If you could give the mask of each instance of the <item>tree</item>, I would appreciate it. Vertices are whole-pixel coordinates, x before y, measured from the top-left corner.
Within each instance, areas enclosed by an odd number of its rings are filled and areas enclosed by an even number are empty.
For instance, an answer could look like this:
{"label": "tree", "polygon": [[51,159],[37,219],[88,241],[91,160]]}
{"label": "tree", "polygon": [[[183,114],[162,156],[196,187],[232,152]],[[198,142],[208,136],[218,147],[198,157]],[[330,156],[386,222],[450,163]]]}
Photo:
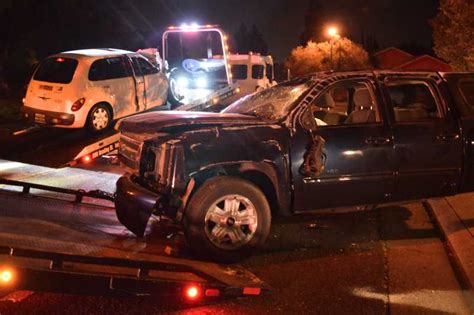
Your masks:
{"label": "tree", "polygon": [[365,34],[365,32],[361,32],[362,34],[362,42],[361,40],[362,46],[369,54],[372,54],[376,52],[381,48],[377,39],[374,35],[370,34]]}
{"label": "tree", "polygon": [[249,38],[249,32],[247,26],[243,23],[241,23],[238,30],[234,35],[235,49],[236,52],[245,54],[249,52],[250,47]]}
{"label": "tree", "polygon": [[268,55],[268,45],[264,39],[262,34],[254,24],[250,30],[249,30],[245,24],[242,22],[238,30],[234,35],[235,49],[237,53],[246,54],[251,51],[257,53],[264,55]]}
{"label": "tree", "polygon": [[307,43],[311,40],[314,41],[318,41],[322,39],[321,35],[323,31],[324,23],[324,11],[322,6],[319,0],[310,0],[308,9],[305,14],[304,27],[303,31],[300,35],[300,45],[304,46]]}
{"label": "tree", "polygon": [[249,32],[249,36],[250,50],[251,51],[262,54],[263,55],[267,55],[268,53],[268,46],[266,42],[263,37],[263,35],[254,24]]}
{"label": "tree", "polygon": [[442,58],[452,65],[455,70],[463,71],[468,70],[474,70],[473,60],[474,34],[474,2],[470,0],[440,0],[440,4],[437,16],[430,22],[433,28],[434,50],[438,57]]}
{"label": "tree", "polygon": [[359,45],[346,38],[340,38],[332,42],[326,41],[317,43],[310,40],[305,46],[299,46],[293,49],[286,62],[287,67],[291,70],[292,74],[297,76],[319,71],[336,70],[354,70],[367,69],[371,68],[368,53]]}

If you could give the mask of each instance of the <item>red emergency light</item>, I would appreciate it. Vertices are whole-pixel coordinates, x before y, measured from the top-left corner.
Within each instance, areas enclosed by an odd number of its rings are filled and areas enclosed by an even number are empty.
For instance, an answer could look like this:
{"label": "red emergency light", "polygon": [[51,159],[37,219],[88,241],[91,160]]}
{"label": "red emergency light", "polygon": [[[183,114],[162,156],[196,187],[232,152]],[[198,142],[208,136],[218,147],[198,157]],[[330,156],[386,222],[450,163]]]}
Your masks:
{"label": "red emergency light", "polygon": [[8,268],[5,268],[0,270],[0,284],[5,285],[9,284],[13,281],[14,277],[14,271]]}
{"label": "red emergency light", "polygon": [[199,287],[195,285],[189,285],[185,290],[185,298],[191,301],[195,301],[200,298],[201,293]]}

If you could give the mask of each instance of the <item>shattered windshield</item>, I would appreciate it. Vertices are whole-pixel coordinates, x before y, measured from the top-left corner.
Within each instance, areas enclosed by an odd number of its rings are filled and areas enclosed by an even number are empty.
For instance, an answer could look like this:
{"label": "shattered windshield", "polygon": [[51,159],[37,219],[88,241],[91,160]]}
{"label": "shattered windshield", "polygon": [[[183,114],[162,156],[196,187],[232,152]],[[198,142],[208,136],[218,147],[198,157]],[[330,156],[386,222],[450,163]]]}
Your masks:
{"label": "shattered windshield", "polygon": [[237,113],[251,115],[259,117],[265,120],[274,121],[279,121],[287,115],[295,101],[305,93],[310,88],[312,81],[308,78],[300,78],[294,80],[282,83],[274,87],[249,95],[238,100],[221,112],[226,113]]}

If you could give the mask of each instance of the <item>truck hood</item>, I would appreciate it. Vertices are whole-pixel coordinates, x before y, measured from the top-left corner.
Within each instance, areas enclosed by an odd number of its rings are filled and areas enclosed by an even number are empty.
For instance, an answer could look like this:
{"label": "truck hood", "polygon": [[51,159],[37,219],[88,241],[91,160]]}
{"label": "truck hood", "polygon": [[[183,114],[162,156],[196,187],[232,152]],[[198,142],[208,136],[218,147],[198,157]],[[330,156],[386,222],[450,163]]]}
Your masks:
{"label": "truck hood", "polygon": [[268,123],[256,117],[248,115],[227,113],[190,112],[180,111],[164,111],[162,112],[153,112],[141,114],[123,119],[117,124],[116,129],[124,133],[139,133],[150,134],[162,131],[166,128],[185,126],[188,128],[200,128],[206,126],[213,126],[224,125],[228,126],[241,125],[249,125],[268,124]]}

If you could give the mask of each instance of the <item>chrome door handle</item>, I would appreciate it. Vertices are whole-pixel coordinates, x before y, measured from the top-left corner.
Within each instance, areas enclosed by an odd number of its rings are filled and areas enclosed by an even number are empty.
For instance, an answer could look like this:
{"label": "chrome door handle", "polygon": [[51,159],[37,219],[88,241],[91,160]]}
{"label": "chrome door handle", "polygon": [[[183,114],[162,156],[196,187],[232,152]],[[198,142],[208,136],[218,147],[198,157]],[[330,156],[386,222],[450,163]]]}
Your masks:
{"label": "chrome door handle", "polygon": [[460,138],[459,134],[455,133],[443,133],[437,136],[437,140],[443,141],[447,141],[456,140]]}
{"label": "chrome door handle", "polygon": [[385,145],[390,143],[391,141],[391,139],[390,138],[382,137],[374,137],[372,138],[367,138],[365,141],[366,144],[371,145]]}

